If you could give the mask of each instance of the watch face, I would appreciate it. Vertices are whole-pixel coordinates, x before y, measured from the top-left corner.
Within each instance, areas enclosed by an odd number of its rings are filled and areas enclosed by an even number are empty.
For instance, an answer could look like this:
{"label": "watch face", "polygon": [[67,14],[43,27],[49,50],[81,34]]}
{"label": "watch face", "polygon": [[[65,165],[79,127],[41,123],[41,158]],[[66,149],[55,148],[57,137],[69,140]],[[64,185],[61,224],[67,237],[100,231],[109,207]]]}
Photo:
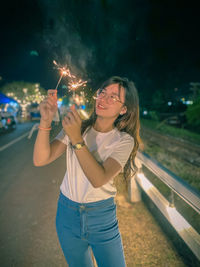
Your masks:
{"label": "watch face", "polygon": [[76,145],[77,149],[79,149],[83,146],[80,144],[78,144]]}
{"label": "watch face", "polygon": [[85,144],[83,141],[82,143],[78,143],[72,146],[74,149],[81,149]]}

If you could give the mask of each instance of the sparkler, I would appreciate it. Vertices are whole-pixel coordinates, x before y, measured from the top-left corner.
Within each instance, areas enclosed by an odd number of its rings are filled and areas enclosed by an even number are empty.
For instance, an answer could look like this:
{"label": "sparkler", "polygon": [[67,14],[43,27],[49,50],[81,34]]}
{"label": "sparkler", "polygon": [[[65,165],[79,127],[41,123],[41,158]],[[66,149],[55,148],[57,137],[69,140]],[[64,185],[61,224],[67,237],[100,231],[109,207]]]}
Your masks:
{"label": "sparkler", "polygon": [[[85,87],[87,83],[87,81],[84,81],[80,79],[77,82],[77,77],[71,73],[69,67],[65,66],[64,67],[60,65],[59,65],[54,59],[53,62],[56,67],[60,72],[60,76],[58,81],[56,87],[55,86],[56,94],[57,94],[58,87],[61,81],[64,76],[68,78],[69,81],[68,84],[69,91],[73,91],[73,100],[75,103],[75,92],[80,86]],[[56,121],[60,121],[60,117],[58,111],[57,112],[54,120]]]}
{"label": "sparkler", "polygon": [[56,91],[58,87],[64,75],[65,76],[72,77],[71,72],[70,74],[70,70],[65,67],[63,67],[57,64],[57,63],[54,59],[53,62],[57,68],[59,71],[60,69],[60,74],[61,72],[59,79],[55,88]]}
{"label": "sparkler", "polygon": [[54,59],[53,62],[58,70],[60,70],[60,74],[61,73],[55,89],[56,91],[63,77],[64,76],[68,77],[69,81],[68,87],[71,92],[71,90],[74,91],[78,89],[78,88],[82,86],[85,87],[87,82],[88,81],[83,81],[80,79],[77,81],[76,82],[77,77],[75,75],[71,74],[70,69],[65,66],[66,67],[60,66]]}

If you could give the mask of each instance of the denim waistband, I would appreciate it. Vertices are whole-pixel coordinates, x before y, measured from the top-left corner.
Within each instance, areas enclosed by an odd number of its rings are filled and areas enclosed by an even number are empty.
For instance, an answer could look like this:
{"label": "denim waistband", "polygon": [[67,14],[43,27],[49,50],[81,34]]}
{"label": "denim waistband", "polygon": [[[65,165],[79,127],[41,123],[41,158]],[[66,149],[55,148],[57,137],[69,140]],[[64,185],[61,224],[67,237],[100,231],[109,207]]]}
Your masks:
{"label": "denim waistband", "polygon": [[76,202],[68,198],[60,191],[59,201],[60,199],[64,205],[75,208],[79,209],[84,207],[89,209],[102,208],[110,206],[114,204],[115,205],[114,197],[110,197],[110,198],[94,202],[84,203],[82,203]]}

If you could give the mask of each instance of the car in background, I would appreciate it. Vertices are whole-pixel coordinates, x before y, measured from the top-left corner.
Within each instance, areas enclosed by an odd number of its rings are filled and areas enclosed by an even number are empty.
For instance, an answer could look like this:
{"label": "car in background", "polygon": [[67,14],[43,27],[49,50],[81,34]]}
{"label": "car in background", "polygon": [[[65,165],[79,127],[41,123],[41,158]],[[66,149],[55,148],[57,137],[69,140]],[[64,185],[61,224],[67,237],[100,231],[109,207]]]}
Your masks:
{"label": "car in background", "polygon": [[7,131],[16,129],[16,117],[8,112],[4,111],[0,111],[0,133],[6,132]]}

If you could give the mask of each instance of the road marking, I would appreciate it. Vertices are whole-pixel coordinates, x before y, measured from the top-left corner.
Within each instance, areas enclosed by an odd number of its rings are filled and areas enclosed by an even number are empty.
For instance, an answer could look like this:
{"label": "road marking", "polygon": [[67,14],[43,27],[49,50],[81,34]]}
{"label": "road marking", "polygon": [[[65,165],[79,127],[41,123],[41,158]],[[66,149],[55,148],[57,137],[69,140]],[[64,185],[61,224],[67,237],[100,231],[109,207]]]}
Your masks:
{"label": "road marking", "polygon": [[27,132],[21,136],[17,138],[5,145],[1,147],[0,148],[0,152],[4,150],[15,143],[19,141],[28,135],[30,131]]}

